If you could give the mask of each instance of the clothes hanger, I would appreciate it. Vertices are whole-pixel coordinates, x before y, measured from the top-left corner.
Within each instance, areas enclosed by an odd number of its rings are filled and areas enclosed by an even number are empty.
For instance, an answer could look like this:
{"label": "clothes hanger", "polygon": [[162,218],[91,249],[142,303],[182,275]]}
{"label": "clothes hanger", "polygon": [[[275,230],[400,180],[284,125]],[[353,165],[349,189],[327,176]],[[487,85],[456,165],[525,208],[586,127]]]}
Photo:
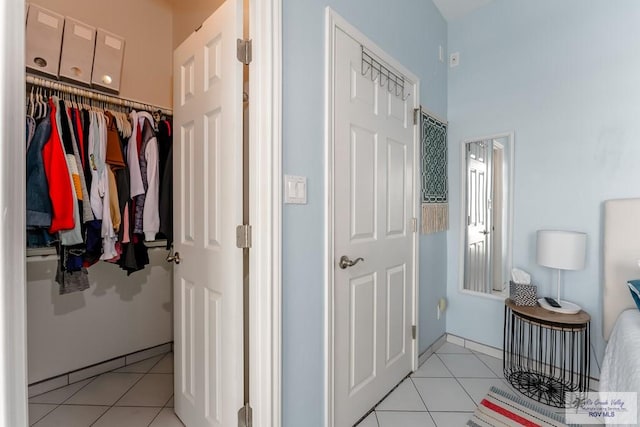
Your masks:
{"label": "clothes hanger", "polygon": [[34,86],[32,86],[31,89],[29,97],[28,106],[28,116],[34,118],[34,112],[35,108],[34,101]]}
{"label": "clothes hanger", "polygon": [[36,118],[39,119],[43,118],[45,115],[45,104],[44,106],[45,101],[43,99],[43,88],[39,87],[36,92],[37,110],[36,114]]}

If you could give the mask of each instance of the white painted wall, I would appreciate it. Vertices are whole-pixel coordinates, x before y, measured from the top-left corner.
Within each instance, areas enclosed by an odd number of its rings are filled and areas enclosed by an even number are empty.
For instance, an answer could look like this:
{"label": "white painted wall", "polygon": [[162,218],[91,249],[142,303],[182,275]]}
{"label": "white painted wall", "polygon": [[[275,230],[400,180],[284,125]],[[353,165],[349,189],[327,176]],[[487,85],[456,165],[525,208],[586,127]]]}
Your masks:
{"label": "white painted wall", "polygon": [[84,291],[65,295],[58,294],[58,284],[54,281],[56,261],[28,261],[27,266],[27,279],[28,383],[32,383],[119,356],[173,340],[172,319],[173,304],[172,291],[173,266],[164,261],[167,252],[162,248],[149,249],[151,265],[129,276],[116,265],[100,262],[89,269],[91,288]]}

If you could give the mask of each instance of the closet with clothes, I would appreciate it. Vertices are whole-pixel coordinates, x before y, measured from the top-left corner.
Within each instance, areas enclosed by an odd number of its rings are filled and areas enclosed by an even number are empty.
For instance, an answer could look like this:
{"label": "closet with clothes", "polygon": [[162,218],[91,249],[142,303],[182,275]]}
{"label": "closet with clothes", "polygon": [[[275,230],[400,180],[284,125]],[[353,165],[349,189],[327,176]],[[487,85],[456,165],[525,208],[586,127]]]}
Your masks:
{"label": "closet with clothes", "polygon": [[[25,121],[25,152],[27,199],[26,204],[27,324],[30,425],[163,425],[161,421],[180,422],[173,416],[173,264],[168,262],[173,238],[173,62],[173,50],[224,1],[118,0],[102,4],[72,0],[34,0],[27,8],[35,5],[61,19],[57,23],[45,14],[26,16],[64,35],[91,41],[97,50],[103,33],[107,44],[122,47],[121,74],[85,75],[81,69],[65,68],[64,51],[54,74],[33,72],[38,67],[49,69],[52,61],[42,55],[26,59],[26,117],[16,118]],[[83,421],[63,417],[82,412]],[[43,46],[48,42],[46,37],[35,41]],[[117,82],[117,91],[105,87]]]}
{"label": "closet with clothes", "polygon": [[[30,77],[31,86],[27,103],[26,134],[26,185],[28,197],[26,203],[27,248],[55,247],[59,258],[56,280],[61,294],[88,289],[89,285],[87,268],[101,260],[117,265],[128,274],[142,270],[149,262],[146,243],[166,238],[168,248],[172,240],[172,119],[159,110],[153,113],[103,103],[92,105],[91,93],[39,78]],[[64,91],[81,94],[70,95]]]}

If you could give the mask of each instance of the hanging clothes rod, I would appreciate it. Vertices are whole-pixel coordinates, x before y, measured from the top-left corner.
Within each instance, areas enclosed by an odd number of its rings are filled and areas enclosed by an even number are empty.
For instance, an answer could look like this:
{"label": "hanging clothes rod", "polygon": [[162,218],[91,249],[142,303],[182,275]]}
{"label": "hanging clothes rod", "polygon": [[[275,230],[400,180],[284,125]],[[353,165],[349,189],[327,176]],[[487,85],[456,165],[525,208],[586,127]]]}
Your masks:
{"label": "hanging clothes rod", "polygon": [[138,110],[143,110],[151,112],[155,112],[159,111],[163,114],[170,116],[174,115],[172,110],[128,99],[108,95],[91,90],[45,78],[26,74],[26,80],[27,84],[70,94],[118,106],[121,106]]}

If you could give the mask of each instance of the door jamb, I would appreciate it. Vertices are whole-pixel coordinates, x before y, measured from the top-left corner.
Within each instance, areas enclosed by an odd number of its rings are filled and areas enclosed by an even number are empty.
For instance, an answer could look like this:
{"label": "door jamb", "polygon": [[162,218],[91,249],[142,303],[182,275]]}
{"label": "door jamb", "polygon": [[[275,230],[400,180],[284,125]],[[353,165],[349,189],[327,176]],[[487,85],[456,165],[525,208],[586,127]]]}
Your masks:
{"label": "door jamb", "polygon": [[0,425],[15,426],[28,426],[27,397],[26,282],[25,237],[24,239],[26,190],[25,175],[25,151],[23,141],[25,133],[24,108],[25,91],[24,76],[24,39],[25,5],[24,0],[9,0],[0,4],[0,91],[3,95],[0,99],[0,204],[2,219],[0,225],[0,307]]}
{"label": "door jamb", "polygon": [[[251,1],[251,36],[256,44],[250,91],[253,95],[250,107],[252,116],[251,149],[254,154],[252,168],[256,172],[251,181],[252,206],[250,215],[255,232],[251,280],[253,320],[251,324],[251,338],[257,350],[252,351],[251,370],[257,373],[251,387],[251,399],[254,406],[255,426],[281,426],[281,142],[281,44],[282,25],[281,20],[282,0]],[[25,221],[24,211],[26,193],[24,180],[14,178],[24,176],[24,145],[11,143],[24,138],[24,120],[15,120],[24,116],[25,85],[24,81],[24,0],[9,0],[0,6],[0,85],[4,96],[0,97],[0,203],[4,216],[0,229],[0,277],[2,285],[0,292],[0,424],[17,426],[28,425],[27,399],[26,282],[25,243],[23,233]]]}
{"label": "door jamb", "polygon": [[[333,234],[335,221],[334,214],[334,157],[335,131],[333,119],[334,91],[333,83],[334,69],[333,56],[336,29],[340,29],[355,39],[408,78],[408,83],[413,83],[414,99],[413,109],[420,106],[420,83],[418,77],[393,58],[337,13],[328,5],[325,10],[325,139],[325,237],[324,241],[325,253],[325,284],[324,319],[325,374],[324,395],[325,405],[324,410],[326,427],[333,427],[335,423],[334,398],[334,279],[335,253]],[[416,370],[418,366],[419,308],[419,264],[419,235],[416,231],[413,235],[413,258],[412,287],[411,291],[413,295],[412,320],[417,329],[416,339],[412,340],[412,369]],[[418,219],[419,205],[419,148],[420,133],[419,126],[414,126],[413,199],[413,217]]]}
{"label": "door jamb", "polygon": [[250,403],[253,409],[253,425],[279,427],[281,423],[281,296],[282,176],[282,69],[282,0],[250,0],[250,37],[253,41],[253,59],[249,68],[250,165],[250,221],[254,234],[250,260]]}

